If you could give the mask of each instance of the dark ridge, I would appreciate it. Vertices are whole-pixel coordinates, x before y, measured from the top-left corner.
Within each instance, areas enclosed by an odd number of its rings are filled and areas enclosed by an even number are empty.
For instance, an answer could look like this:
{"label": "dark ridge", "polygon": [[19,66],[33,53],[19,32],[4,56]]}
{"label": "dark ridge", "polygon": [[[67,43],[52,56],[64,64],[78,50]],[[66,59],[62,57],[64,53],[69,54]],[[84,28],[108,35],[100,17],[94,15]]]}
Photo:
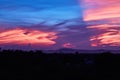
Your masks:
{"label": "dark ridge", "polygon": [[13,50],[0,50],[0,77],[6,80],[6,79],[9,80],[39,80],[44,79],[49,80],[47,79],[54,80],[70,80],[68,79],[77,80],[99,80],[97,79],[104,80],[114,80],[118,78],[119,78],[120,66],[120,54],[113,54],[110,52],[106,52],[99,54],[80,54],[77,52],[73,54],[69,53],[70,54],[59,54],[55,53],[51,54],[47,54],[39,50],[35,51],[31,51]]}

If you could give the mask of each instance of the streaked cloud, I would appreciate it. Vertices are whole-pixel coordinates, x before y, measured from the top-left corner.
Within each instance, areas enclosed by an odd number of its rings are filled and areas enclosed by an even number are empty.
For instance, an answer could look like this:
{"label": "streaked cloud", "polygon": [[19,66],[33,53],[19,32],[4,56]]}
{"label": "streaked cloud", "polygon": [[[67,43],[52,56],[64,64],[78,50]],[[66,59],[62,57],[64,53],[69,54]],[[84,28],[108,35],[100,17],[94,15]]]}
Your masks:
{"label": "streaked cloud", "polygon": [[37,45],[41,45],[45,46],[43,45],[47,46],[52,45],[57,43],[53,40],[57,39],[56,33],[54,32],[45,32],[38,30],[34,30],[24,29],[16,28],[18,29],[7,30],[0,32],[0,44],[15,44],[24,45],[28,44]]}
{"label": "streaked cloud", "polygon": [[[106,46],[106,45],[109,46],[107,45],[112,46],[120,46],[120,23],[119,25],[120,21],[120,0],[103,0],[105,1],[97,0],[86,0],[82,2],[85,4],[84,9],[85,7],[84,16],[84,22],[85,20],[87,24],[90,24],[86,27],[90,29],[95,29],[95,30],[100,32],[99,34],[95,34],[91,37],[90,41],[92,42],[91,45],[94,46],[101,46],[99,45]],[[93,21],[95,23],[90,23]]]}
{"label": "streaked cloud", "polygon": [[93,1],[88,0],[84,0],[83,3],[84,3],[84,7],[86,10],[84,12],[84,16],[85,14],[84,19],[85,21],[94,20],[108,19],[112,18],[116,18],[120,17],[120,13],[119,15],[120,12],[119,7],[120,9],[120,1],[118,0],[103,0],[105,1],[97,0],[91,0]]}
{"label": "streaked cloud", "polygon": [[56,24],[56,22],[64,20],[67,20],[79,17],[79,16],[82,16],[82,14],[80,15],[79,11],[80,11],[79,5],[75,5],[77,4],[77,1],[71,0],[65,0],[67,1],[61,0],[62,1],[53,0],[49,1],[45,0],[34,0],[36,1],[30,0],[22,0],[18,1],[14,0],[11,1],[7,0],[0,0],[0,22],[11,23],[18,26],[23,25],[30,25],[28,26],[35,24],[37,24],[41,22],[46,21],[48,25],[55,24]]}

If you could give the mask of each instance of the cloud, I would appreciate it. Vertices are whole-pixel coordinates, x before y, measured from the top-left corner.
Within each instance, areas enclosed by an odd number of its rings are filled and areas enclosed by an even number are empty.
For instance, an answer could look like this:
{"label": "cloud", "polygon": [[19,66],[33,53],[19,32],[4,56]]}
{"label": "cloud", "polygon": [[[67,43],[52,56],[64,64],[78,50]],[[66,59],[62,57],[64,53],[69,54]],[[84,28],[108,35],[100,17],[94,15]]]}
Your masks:
{"label": "cloud", "polygon": [[120,6],[120,1],[118,0],[107,0],[103,1],[99,0],[91,0],[93,1],[88,0],[84,0],[83,3],[86,10],[84,12],[84,16],[85,14],[84,19],[85,21],[94,20],[107,19],[112,18],[116,18],[120,17],[120,13],[119,15],[120,11],[119,8],[120,8],[119,4]]}
{"label": "cloud", "polygon": [[70,19],[75,18],[79,16],[79,12],[80,10],[78,4],[77,6],[77,1],[71,0],[65,0],[67,1],[62,0],[58,1],[54,0],[49,1],[47,0],[34,0],[36,1],[30,0],[22,0],[18,1],[14,0],[11,1],[7,0],[0,0],[0,22],[11,23],[15,25],[30,25],[37,24],[43,21],[47,21],[47,24],[55,24],[57,21],[62,20]]}
{"label": "cloud", "polygon": [[97,43],[95,43],[96,46],[103,45],[108,45],[109,44],[111,46],[120,46],[120,30],[119,32],[117,31],[118,32],[114,31],[109,31],[111,32],[107,32],[96,36],[91,37],[91,41],[94,43],[94,41],[97,41]]}
{"label": "cloud", "polygon": [[[114,46],[120,46],[119,36],[120,34],[120,19],[119,12],[120,14],[119,7],[119,0],[107,0],[103,1],[99,0],[91,0],[93,1],[87,0],[80,0],[80,7],[77,2],[78,1],[72,0],[50,0],[52,1],[44,0],[34,0],[36,1],[30,0],[22,0],[18,1],[14,0],[10,1],[11,0],[0,0],[0,5],[1,3],[0,10],[0,27],[1,45],[4,44],[10,44],[8,45],[15,44],[21,45],[26,44],[38,44],[42,47],[45,45],[50,45],[48,49],[54,48],[69,47],[73,47],[83,49],[88,49],[92,48],[93,49],[97,47],[98,48],[103,48],[103,46],[109,47]],[[5,36],[1,35],[3,34],[7,34]],[[19,37],[19,40],[17,40],[17,37]]]}
{"label": "cloud", "polygon": [[118,0],[104,0],[106,1],[97,0],[89,1],[91,0],[87,0],[83,1],[85,9],[84,14],[84,20],[87,24],[87,28],[89,29],[93,29],[97,31],[95,32],[99,34],[95,34],[92,36],[91,37],[90,41],[92,42],[91,45],[94,46],[108,46],[106,45],[113,46],[120,46],[120,23],[119,25],[120,21],[120,9],[119,11],[120,6],[118,5],[120,5],[120,1]]}
{"label": "cloud", "polygon": [[57,39],[56,33],[54,32],[45,32],[38,30],[33,30],[29,29],[31,30],[27,29],[17,28],[15,29],[6,30],[1,32],[0,33],[0,44],[12,44],[27,45],[25,44],[40,45],[47,46],[52,45],[57,43],[53,40]]}
{"label": "cloud", "polygon": [[[77,18],[83,15],[81,14],[79,14],[79,6],[68,6],[62,7],[63,6],[59,7],[53,8],[48,9],[50,8],[45,8],[41,10],[42,9],[39,9],[35,11],[29,11],[25,10],[24,12],[25,7],[21,8],[23,7],[20,7],[21,9],[19,12],[19,9],[17,9],[18,11],[15,10],[11,11],[13,10],[8,11],[0,10],[1,14],[0,12],[0,22],[8,23],[20,26],[22,25],[26,25],[30,26],[31,25],[40,23],[44,21],[46,21],[46,24],[49,25],[53,25],[60,21],[62,21],[72,19]],[[37,9],[36,7],[35,9]],[[22,10],[23,10],[22,12],[21,10]]]}
{"label": "cloud", "polygon": [[70,43],[67,43],[63,44],[63,47],[66,48],[74,48],[76,47],[72,44]]}

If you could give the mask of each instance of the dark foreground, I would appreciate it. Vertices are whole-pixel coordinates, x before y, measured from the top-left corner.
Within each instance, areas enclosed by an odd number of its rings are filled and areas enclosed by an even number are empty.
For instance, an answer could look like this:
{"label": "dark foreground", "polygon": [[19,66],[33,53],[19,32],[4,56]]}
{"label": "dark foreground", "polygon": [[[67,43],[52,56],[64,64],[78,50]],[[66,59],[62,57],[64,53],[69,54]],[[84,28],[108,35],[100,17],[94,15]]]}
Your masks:
{"label": "dark foreground", "polygon": [[51,54],[47,54],[40,52],[42,51],[37,51],[33,52],[33,51],[28,52],[20,51],[2,50],[4,51],[0,51],[0,78],[3,78],[3,80],[42,80],[112,80],[120,79],[120,55],[118,54],[112,54],[108,52],[99,54],[81,54],[77,53],[73,54],[57,54],[55,53]]}

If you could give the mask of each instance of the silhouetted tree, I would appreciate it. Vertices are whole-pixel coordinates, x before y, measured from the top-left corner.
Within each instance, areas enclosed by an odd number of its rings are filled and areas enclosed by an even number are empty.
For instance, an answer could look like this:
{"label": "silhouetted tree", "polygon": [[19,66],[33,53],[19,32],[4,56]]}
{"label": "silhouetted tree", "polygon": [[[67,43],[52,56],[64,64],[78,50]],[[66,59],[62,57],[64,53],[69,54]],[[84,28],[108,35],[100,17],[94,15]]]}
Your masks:
{"label": "silhouetted tree", "polygon": [[[38,78],[39,80],[43,78],[46,79],[60,80],[63,79],[69,79],[82,80],[80,79],[88,80],[92,80],[96,77],[95,76],[99,77],[99,79],[106,79],[106,80],[111,78],[112,79],[114,73],[115,75],[114,69],[118,72],[120,72],[119,68],[120,56],[119,54],[111,54],[110,52],[106,52],[101,54],[80,54],[77,52],[73,54],[59,54],[55,53],[47,54],[44,53],[40,50],[32,51],[34,50],[29,51],[15,50],[1,50],[0,53],[0,75],[7,76],[10,78],[9,73],[12,77],[12,74],[17,80],[19,77],[24,80],[30,79],[28,80],[34,80]],[[108,77],[106,78],[101,78],[103,77]],[[115,67],[112,67],[113,66]],[[119,67],[116,67],[117,66]],[[44,76],[46,77],[43,77]]]}

